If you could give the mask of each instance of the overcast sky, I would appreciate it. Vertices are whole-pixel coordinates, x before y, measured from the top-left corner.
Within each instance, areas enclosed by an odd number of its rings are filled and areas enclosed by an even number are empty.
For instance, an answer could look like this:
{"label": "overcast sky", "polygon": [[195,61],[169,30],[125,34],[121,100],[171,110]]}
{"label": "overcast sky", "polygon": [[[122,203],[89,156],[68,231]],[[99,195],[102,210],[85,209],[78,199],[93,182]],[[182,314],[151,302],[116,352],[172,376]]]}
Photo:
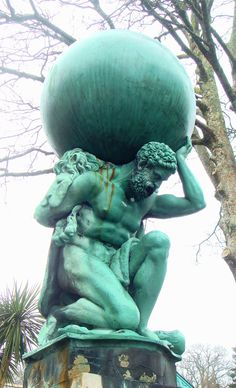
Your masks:
{"label": "overcast sky", "polygon": [[[235,306],[236,294],[236,285],[228,268],[221,257],[221,249],[216,247],[216,240],[204,245],[196,263],[196,252],[198,243],[205,239],[212,231],[218,220],[219,206],[214,197],[214,192],[202,167],[192,153],[189,157],[189,163],[201,184],[203,188],[207,202],[207,208],[197,214],[177,219],[158,221],[150,221],[148,229],[160,229],[169,235],[172,243],[169,259],[169,267],[165,283],[150,320],[149,325],[151,329],[173,330],[178,329],[184,333],[188,344],[199,342],[218,344],[229,347],[236,346],[235,330],[236,324],[236,310]],[[40,177],[13,181],[0,189],[0,224],[1,250],[0,291],[12,283],[12,279],[17,279],[18,283],[27,281],[32,285],[42,283],[52,231],[38,224],[33,218],[34,209],[46,192],[53,179],[53,175]],[[168,190],[179,193],[179,187],[173,183],[168,186]],[[59,21],[64,20],[66,24],[65,13],[58,12]],[[151,31],[152,26],[147,26],[145,33],[153,35]],[[6,124],[1,120],[0,130],[7,128]],[[86,28],[80,35],[86,34]],[[78,20],[74,22],[77,29]]]}

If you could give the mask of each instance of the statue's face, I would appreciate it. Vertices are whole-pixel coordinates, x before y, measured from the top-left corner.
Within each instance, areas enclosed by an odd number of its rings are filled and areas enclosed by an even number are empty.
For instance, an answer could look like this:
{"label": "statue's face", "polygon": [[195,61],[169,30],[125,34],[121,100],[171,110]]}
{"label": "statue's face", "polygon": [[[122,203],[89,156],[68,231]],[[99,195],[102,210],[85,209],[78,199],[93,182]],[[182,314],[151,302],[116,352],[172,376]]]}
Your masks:
{"label": "statue's face", "polygon": [[129,196],[134,198],[136,200],[140,200],[148,197],[158,190],[162,182],[168,179],[171,174],[170,170],[164,168],[157,165],[155,166],[148,166],[148,164],[140,162],[142,163],[138,163],[135,169],[132,174],[129,187]]}

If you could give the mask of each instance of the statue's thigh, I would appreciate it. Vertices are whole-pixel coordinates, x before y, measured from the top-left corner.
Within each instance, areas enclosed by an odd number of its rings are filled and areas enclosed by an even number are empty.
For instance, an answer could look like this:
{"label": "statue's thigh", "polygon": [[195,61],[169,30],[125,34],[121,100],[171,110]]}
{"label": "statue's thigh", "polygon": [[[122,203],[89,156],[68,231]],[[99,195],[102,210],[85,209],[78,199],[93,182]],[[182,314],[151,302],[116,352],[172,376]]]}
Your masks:
{"label": "statue's thigh", "polygon": [[63,251],[63,259],[61,268],[58,275],[61,283],[63,284],[63,288],[71,292],[76,292],[82,297],[87,298],[97,304],[111,307],[119,300],[127,301],[131,298],[109,267],[103,262],[97,258],[88,253],[82,248],[74,246],[66,246]]}
{"label": "statue's thigh", "polygon": [[153,267],[153,262],[159,269],[166,264],[166,260],[168,255],[170,244],[169,239],[167,235],[159,231],[152,231],[143,236],[143,237],[135,246],[132,250],[130,256],[130,276],[131,278],[135,276],[137,272],[141,269],[142,266],[145,262],[145,266],[152,265]]}

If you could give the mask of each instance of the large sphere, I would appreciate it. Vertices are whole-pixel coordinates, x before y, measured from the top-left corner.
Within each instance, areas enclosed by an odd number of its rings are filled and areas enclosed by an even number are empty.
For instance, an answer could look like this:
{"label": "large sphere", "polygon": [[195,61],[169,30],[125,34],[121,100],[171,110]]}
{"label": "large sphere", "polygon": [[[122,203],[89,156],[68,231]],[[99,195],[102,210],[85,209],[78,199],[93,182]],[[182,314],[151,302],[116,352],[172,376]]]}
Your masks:
{"label": "large sphere", "polygon": [[41,109],[46,131],[49,141],[59,156],[68,150],[79,147],[91,153],[104,160],[119,164],[131,161],[140,147],[150,141],[157,141],[166,143],[175,151],[184,144],[186,136],[190,136],[194,125],[195,113],[195,102],[194,95],[190,80],[183,67],[175,56],[165,47],[157,41],[138,33],[122,30],[111,30],[98,33],[71,46],[61,55],[53,67],[44,84],[41,105]]}

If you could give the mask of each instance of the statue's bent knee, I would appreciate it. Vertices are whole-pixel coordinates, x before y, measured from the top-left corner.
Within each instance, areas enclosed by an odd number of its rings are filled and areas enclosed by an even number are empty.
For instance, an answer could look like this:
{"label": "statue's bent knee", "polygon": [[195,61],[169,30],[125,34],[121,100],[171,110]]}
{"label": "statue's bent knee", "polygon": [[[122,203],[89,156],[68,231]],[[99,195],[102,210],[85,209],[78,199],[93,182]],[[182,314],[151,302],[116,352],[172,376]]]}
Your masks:
{"label": "statue's bent knee", "polygon": [[140,315],[139,311],[137,307],[134,303],[129,303],[127,306],[127,303],[119,303],[119,308],[112,312],[111,314],[111,318],[110,323],[114,330],[115,329],[119,329],[136,330],[139,324],[140,320]]}
{"label": "statue's bent knee", "polygon": [[170,246],[170,242],[169,238],[165,233],[158,231],[151,231],[143,237],[143,242],[148,249],[160,249],[169,250]]}

